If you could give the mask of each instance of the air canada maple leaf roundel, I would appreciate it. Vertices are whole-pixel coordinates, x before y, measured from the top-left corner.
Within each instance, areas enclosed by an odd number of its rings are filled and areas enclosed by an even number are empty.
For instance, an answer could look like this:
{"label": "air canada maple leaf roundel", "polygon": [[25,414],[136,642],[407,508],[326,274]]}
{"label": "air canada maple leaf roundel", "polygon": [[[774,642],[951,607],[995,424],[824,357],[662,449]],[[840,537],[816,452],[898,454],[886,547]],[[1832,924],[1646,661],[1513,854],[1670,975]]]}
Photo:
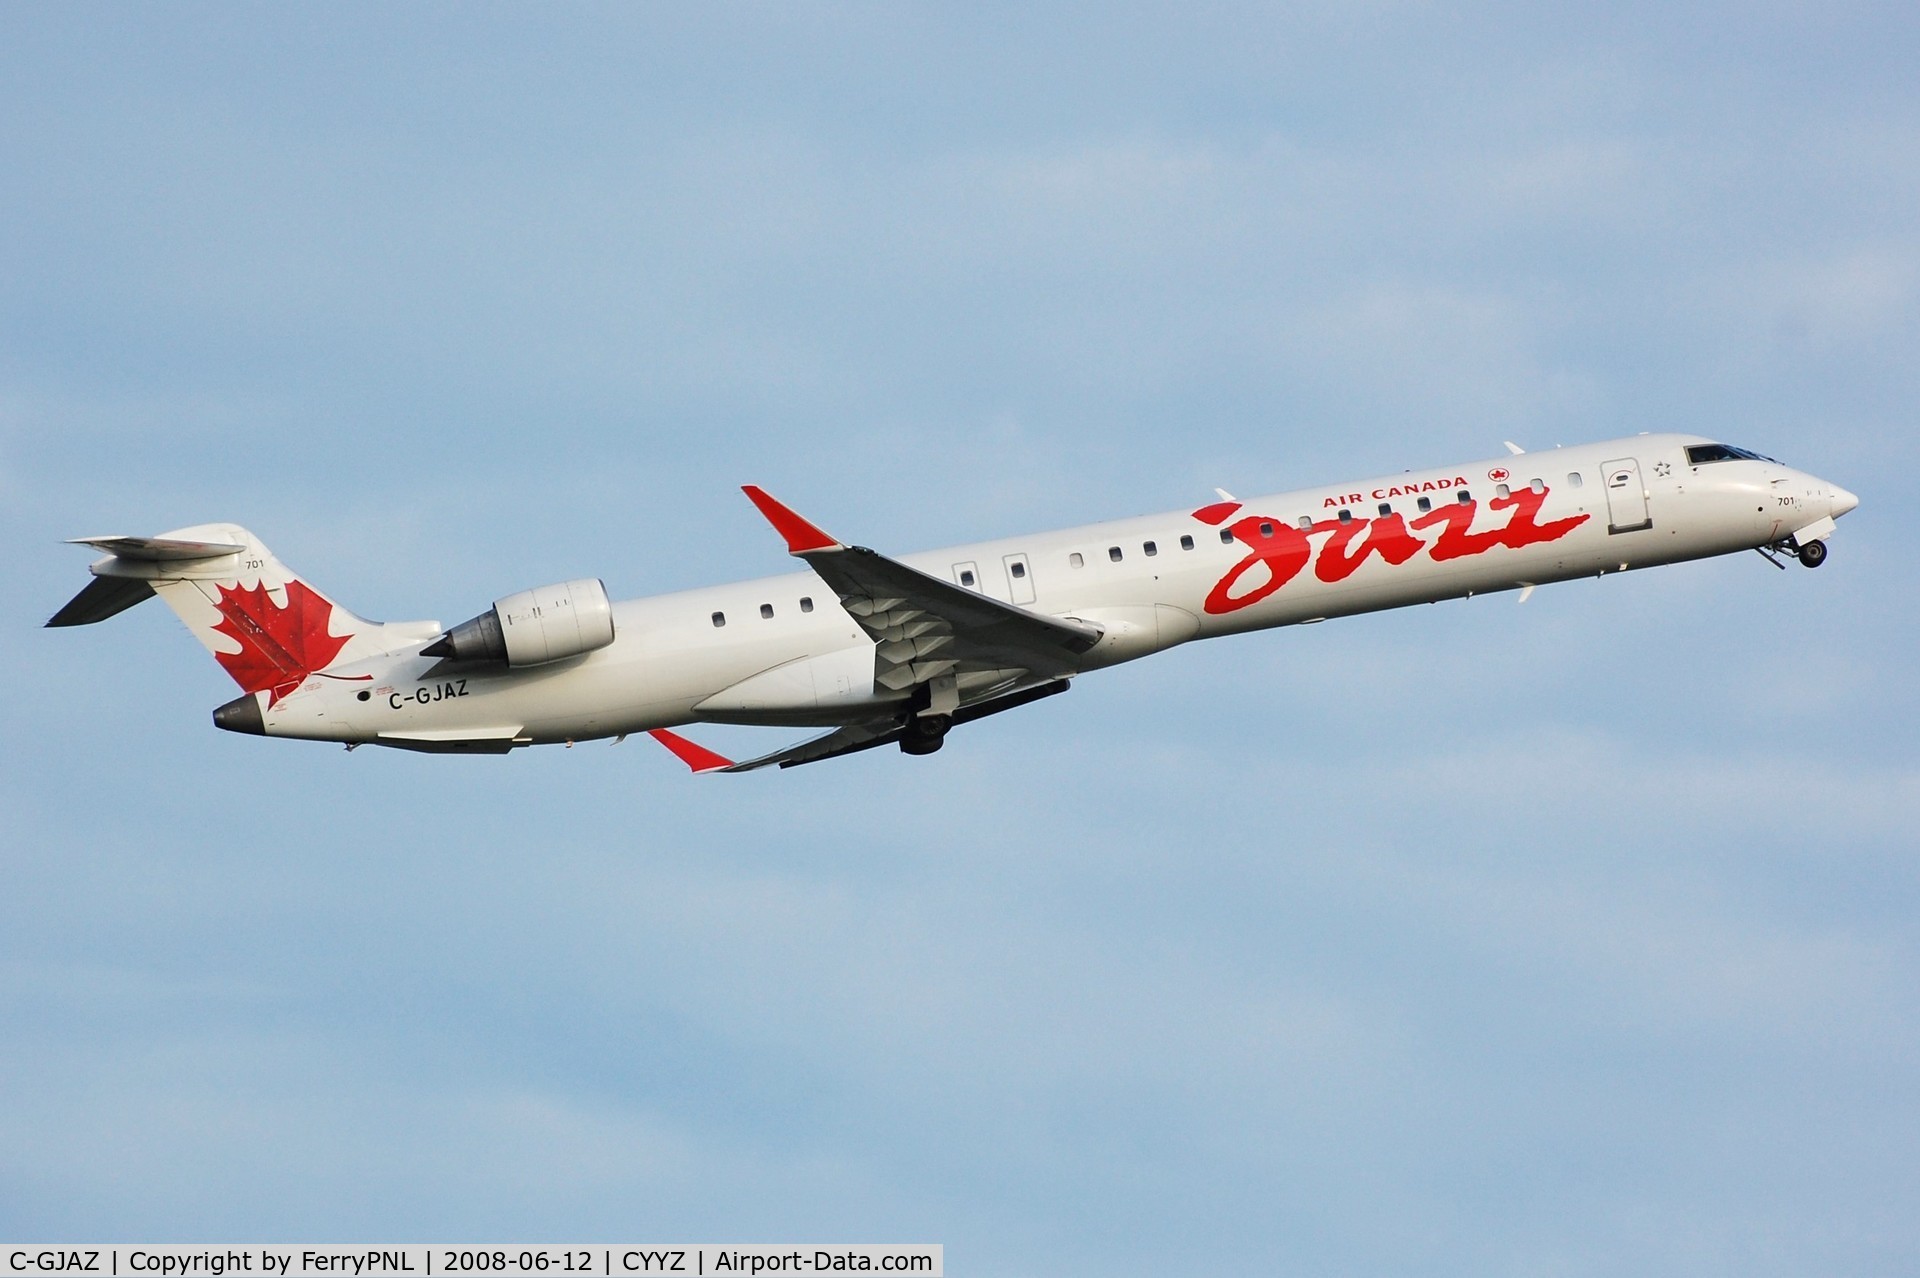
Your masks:
{"label": "air canada maple leaf roundel", "polygon": [[328,632],[334,605],[296,579],[286,584],[286,606],[277,605],[262,584],[248,589],[220,586],[216,606],[224,620],[212,629],[239,642],[239,653],[215,653],[216,658],[245,692],[270,691],[270,706],[295,689],[307,676],[330,663],[352,636],[334,636]]}
{"label": "air canada maple leaf roundel", "polygon": [[1496,483],[1506,482],[1510,477],[1510,471],[1504,467],[1496,467],[1489,470],[1488,475],[1489,480]]}

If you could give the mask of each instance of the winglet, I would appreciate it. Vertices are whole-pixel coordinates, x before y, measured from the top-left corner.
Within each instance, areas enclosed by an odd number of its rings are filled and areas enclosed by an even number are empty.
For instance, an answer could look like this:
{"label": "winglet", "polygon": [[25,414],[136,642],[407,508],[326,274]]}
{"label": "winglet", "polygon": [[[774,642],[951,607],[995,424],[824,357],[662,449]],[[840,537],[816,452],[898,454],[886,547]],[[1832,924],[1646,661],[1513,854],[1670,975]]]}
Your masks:
{"label": "winglet", "polygon": [[797,556],[816,551],[840,548],[840,542],[784,505],[756,485],[744,485],[743,491],[787,542],[790,553]]}
{"label": "winglet", "polygon": [[734,762],[667,729],[649,730],[648,734],[690,767],[695,774],[724,770],[733,766]]}

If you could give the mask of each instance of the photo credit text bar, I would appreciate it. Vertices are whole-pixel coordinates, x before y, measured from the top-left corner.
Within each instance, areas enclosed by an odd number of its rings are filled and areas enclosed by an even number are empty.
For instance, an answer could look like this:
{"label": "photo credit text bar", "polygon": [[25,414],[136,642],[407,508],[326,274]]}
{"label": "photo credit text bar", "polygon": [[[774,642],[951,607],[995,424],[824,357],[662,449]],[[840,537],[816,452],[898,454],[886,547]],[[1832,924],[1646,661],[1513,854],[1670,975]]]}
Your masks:
{"label": "photo credit text bar", "polygon": [[747,1244],[405,1245],[200,1244],[14,1245],[0,1249],[0,1278],[234,1278],[486,1278],[490,1276],[560,1278],[631,1278],[638,1275],[740,1276],[838,1274],[885,1274],[943,1278],[943,1247],[938,1244]]}

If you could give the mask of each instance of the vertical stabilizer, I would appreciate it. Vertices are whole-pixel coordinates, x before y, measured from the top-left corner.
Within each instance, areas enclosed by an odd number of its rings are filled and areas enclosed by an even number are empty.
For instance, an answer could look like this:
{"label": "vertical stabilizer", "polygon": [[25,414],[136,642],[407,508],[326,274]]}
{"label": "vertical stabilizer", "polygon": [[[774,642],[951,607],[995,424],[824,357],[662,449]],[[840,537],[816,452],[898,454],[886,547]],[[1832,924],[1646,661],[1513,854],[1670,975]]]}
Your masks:
{"label": "vertical stabilizer", "polygon": [[90,567],[96,579],[47,624],[72,625],[102,620],[157,593],[246,693],[266,692],[272,705],[316,673],[437,636],[437,621],[385,625],[360,618],[288,569],[249,530],[233,524],[206,524],[151,537],[90,537],[75,540],[109,553]]}

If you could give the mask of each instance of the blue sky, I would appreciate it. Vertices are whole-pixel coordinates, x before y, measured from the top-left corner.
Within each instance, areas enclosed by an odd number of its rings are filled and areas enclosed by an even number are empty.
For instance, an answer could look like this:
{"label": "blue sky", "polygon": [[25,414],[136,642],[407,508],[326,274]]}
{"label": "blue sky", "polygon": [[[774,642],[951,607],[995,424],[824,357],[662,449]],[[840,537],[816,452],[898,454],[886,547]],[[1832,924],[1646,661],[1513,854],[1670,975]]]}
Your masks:
{"label": "blue sky", "polygon": [[[1893,534],[1915,464],[1920,360],[1920,25],[1906,6],[1607,6],[1605,12],[1387,5],[1050,7],[11,6],[0,18],[0,523],[13,556],[0,964],[0,1235],[16,1239],[939,1240],[955,1273],[1057,1275],[1267,1268],[1319,1273],[1897,1273],[1920,1267],[1920,961],[1915,569]],[[66,537],[234,519],[363,615],[459,620],[513,589],[592,574],[622,597],[784,570],[785,556],[735,486],[758,481],[843,535],[897,551],[1498,453],[1667,428],[1695,430],[1779,456],[1860,493],[1824,569],[1778,573],[1751,556],[1205,644],[1081,681],[1070,696],[966,729],[932,760],[881,752],[772,776],[696,779],[643,741],[463,761],[258,741],[211,729],[226,677],[156,604],[81,632],[37,628],[85,579]]]}

